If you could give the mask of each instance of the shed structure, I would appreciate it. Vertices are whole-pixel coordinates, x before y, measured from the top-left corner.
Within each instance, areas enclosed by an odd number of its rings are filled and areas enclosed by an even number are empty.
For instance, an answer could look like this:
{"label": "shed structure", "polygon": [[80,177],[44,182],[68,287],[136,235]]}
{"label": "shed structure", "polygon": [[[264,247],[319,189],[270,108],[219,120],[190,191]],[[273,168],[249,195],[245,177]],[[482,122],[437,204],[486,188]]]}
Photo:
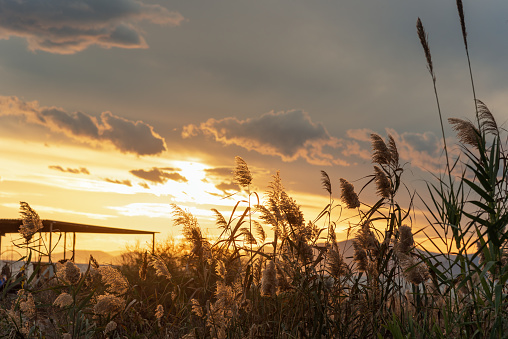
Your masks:
{"label": "shed structure", "polygon": [[[84,224],[75,223],[52,220],[42,220],[43,228],[37,231],[43,233],[49,233],[49,246],[48,260],[51,261],[52,241],[52,236],[54,232],[64,233],[64,256],[65,254],[66,242],[67,238],[66,233],[72,233],[73,235],[72,253],[74,258],[75,253],[76,237],[76,233],[116,234],[125,234],[152,235],[152,252],[154,252],[155,242],[155,234],[160,232],[137,230],[109,227]],[[22,224],[22,219],[0,219],[0,255],[2,252],[2,246],[1,241],[2,237],[8,233],[18,233],[19,229]]]}

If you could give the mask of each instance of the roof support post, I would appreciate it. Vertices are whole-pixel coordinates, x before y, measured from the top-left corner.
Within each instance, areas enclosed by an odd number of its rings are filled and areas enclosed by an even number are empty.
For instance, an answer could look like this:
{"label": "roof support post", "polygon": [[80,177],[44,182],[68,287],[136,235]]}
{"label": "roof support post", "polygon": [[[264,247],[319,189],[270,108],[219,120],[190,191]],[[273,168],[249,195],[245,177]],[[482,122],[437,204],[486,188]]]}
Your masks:
{"label": "roof support post", "polygon": [[50,263],[52,262],[51,258],[52,250],[52,240],[53,226],[53,222],[50,223],[49,236],[49,247],[48,258],[48,262]]}
{"label": "roof support post", "polygon": [[64,232],[64,243],[63,256],[63,260],[66,260],[66,246],[67,232]]}
{"label": "roof support post", "polygon": [[155,255],[155,233],[152,233],[152,254]]}
{"label": "roof support post", "polygon": [[76,238],[76,232],[73,232],[73,245],[72,254],[73,252],[72,257],[74,263],[76,260],[75,254]]}

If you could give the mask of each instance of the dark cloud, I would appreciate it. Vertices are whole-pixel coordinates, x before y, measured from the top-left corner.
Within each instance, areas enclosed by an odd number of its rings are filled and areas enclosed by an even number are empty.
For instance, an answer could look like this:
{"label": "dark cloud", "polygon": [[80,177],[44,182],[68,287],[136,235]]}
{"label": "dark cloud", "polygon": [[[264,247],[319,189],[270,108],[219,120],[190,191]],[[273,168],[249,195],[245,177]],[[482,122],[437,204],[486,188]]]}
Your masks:
{"label": "dark cloud", "polygon": [[217,167],[215,168],[208,168],[204,170],[207,176],[209,176],[224,177],[229,178],[233,176],[233,172],[234,168],[232,167]]}
{"label": "dark cloud", "polygon": [[129,180],[119,180],[115,179],[105,178],[104,180],[107,182],[116,184],[120,184],[125,185],[131,187],[132,185],[131,181]]}
{"label": "dark cloud", "polygon": [[216,188],[224,192],[229,191],[240,191],[239,186],[238,184],[231,182],[223,182],[214,186],[216,187]]}
{"label": "dark cloud", "polygon": [[140,184],[139,182],[139,186],[140,186],[146,189],[149,189],[150,187],[147,183],[143,182],[141,182]]}
{"label": "dark cloud", "polygon": [[78,169],[70,168],[68,168],[64,169],[63,167],[59,166],[48,166],[50,170],[51,169],[59,171],[75,174],[84,174],[89,175],[90,173],[86,168],[82,167]]}
{"label": "dark cloud", "polygon": [[232,117],[219,120],[211,119],[199,125],[191,125],[185,126],[182,135],[184,137],[191,137],[200,132],[206,135],[213,136],[215,140],[226,145],[235,145],[264,154],[279,156],[285,161],[293,161],[299,158],[303,158],[309,163],[322,165],[334,163],[339,164],[345,164],[342,160],[336,159],[331,154],[324,151],[325,147],[336,148],[340,146],[340,140],[330,136],[322,124],[312,122],[308,114],[300,110],[290,110],[292,111],[271,112],[264,114],[259,117],[242,120]]}
{"label": "dark cloud", "polygon": [[166,149],[164,139],[154,132],[153,127],[141,121],[134,122],[114,115],[109,112],[104,112],[101,116],[102,123],[105,127],[102,134],[102,137],[110,141],[118,148],[127,152],[137,153],[143,155],[160,153]]}
{"label": "dark cloud", "polygon": [[60,108],[54,107],[40,107],[36,101],[32,102],[26,102],[16,97],[0,97],[0,116],[5,115],[16,115],[24,118],[29,122],[44,126],[53,131],[62,133],[75,140],[87,142],[99,142],[106,141],[111,143],[119,150],[123,152],[128,152],[140,155],[153,155],[158,154],[166,150],[165,140],[153,130],[153,127],[141,121],[133,121],[114,115],[110,112],[103,112],[99,118],[94,117],[80,112],[69,113]]}
{"label": "dark cloud", "polygon": [[75,1],[63,0],[40,1],[24,0],[0,0],[0,38],[7,39],[12,36],[20,37],[26,39],[29,50],[43,50],[51,53],[72,54],[83,50],[94,44],[106,48],[114,47],[127,48],[144,48],[148,47],[141,30],[136,24],[143,20],[162,25],[179,25],[184,19],[180,13],[170,11],[159,5],[146,4],[140,1],[132,0],[79,0]]}
{"label": "dark cloud", "polygon": [[154,183],[164,183],[170,180],[181,182],[187,182],[188,180],[177,172],[167,172],[167,168],[158,168],[154,167],[153,169],[147,170],[140,169],[136,170],[131,170],[130,173],[137,177],[141,178]]}

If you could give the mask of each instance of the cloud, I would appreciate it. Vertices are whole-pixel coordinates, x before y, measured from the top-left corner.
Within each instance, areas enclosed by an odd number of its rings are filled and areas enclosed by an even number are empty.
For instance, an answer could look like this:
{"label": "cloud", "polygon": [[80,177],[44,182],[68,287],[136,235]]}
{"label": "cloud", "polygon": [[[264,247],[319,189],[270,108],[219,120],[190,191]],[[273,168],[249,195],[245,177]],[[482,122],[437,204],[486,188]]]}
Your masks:
{"label": "cloud", "polygon": [[141,169],[135,170],[131,170],[130,173],[137,177],[144,179],[153,183],[164,183],[170,180],[181,182],[187,182],[188,180],[177,172],[174,171],[178,169],[168,168],[157,168],[155,167],[150,170],[145,170]]}
{"label": "cloud", "polygon": [[63,0],[40,1],[24,0],[0,0],[0,39],[8,39],[12,36],[24,38],[27,42],[29,50],[33,51],[40,50],[52,53],[65,54],[72,54],[83,50],[92,45],[96,45],[106,48],[116,47],[123,48],[148,48],[140,28],[135,25],[141,21],[147,21],[161,25],[170,25],[175,26],[181,24],[184,19],[180,13],[171,11],[159,5],[146,4],[136,0],[79,0],[75,1]]}
{"label": "cloud", "polygon": [[57,170],[58,171],[70,173],[75,174],[84,174],[89,175],[90,173],[86,168],[82,167],[78,169],[68,168],[64,169],[63,167],[59,166],[48,166],[49,169]]}
{"label": "cloud", "polygon": [[[399,133],[393,129],[386,129],[387,134],[391,134],[396,143],[401,163],[409,163],[412,167],[416,167],[426,171],[437,173],[442,169],[443,158],[441,157],[443,152],[442,139],[432,132],[418,133],[411,133],[409,132]],[[347,135],[351,140],[343,141],[346,146],[342,153],[347,156],[357,156],[363,159],[370,159],[372,154],[370,134],[375,132],[369,129],[353,129],[347,131]]]}
{"label": "cloud", "polygon": [[400,134],[392,129],[387,129],[387,132],[392,135],[396,143],[401,162],[409,162],[411,166],[436,173],[439,173],[443,167],[443,144],[442,139],[432,132],[418,133],[413,133],[405,132]]}
{"label": "cloud", "polygon": [[8,97],[0,96],[0,116],[14,115],[23,117],[27,122],[45,126],[54,132],[63,133],[68,137],[78,141],[98,144],[107,141],[121,151],[141,155],[156,155],[166,150],[165,140],[153,130],[153,127],[141,121],[133,121],[114,115],[110,112],[103,112],[98,118],[79,112],[69,113],[61,108],[53,107],[40,107],[37,101],[26,102],[14,96]]}
{"label": "cloud", "polygon": [[220,142],[226,145],[235,145],[267,155],[279,156],[285,161],[293,161],[301,157],[311,164],[321,165],[338,164],[345,164],[343,160],[337,159],[331,154],[325,151],[325,147],[336,148],[340,147],[340,142],[337,138],[331,137],[321,123],[313,123],[306,112],[299,110],[289,110],[291,111],[271,112],[264,114],[259,117],[242,120],[232,117],[217,120],[213,118],[199,125],[188,125],[184,127],[182,134],[183,138],[194,136],[201,132],[205,135],[214,137],[216,141]]}
{"label": "cloud", "polygon": [[116,184],[120,184],[125,185],[131,187],[132,187],[132,184],[130,180],[119,180],[107,178],[103,179],[107,182]]}

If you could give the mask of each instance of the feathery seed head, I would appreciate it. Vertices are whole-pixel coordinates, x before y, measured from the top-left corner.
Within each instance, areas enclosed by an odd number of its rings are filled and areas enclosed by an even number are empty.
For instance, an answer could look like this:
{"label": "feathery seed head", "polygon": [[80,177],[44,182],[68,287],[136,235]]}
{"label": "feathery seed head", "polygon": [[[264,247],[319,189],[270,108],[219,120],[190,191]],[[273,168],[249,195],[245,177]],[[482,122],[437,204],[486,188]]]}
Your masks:
{"label": "feathery seed head", "polygon": [[354,254],[353,258],[356,264],[356,266],[358,270],[363,272],[367,271],[368,265],[368,260],[367,253],[363,247],[358,239],[354,239],[353,242]]}
{"label": "feathery seed head", "polygon": [[479,115],[478,116],[479,121],[482,132],[486,133],[490,133],[497,136],[499,135],[499,129],[496,121],[493,115],[485,104],[480,100],[476,99],[476,103]]}
{"label": "feathery seed head", "polygon": [[326,191],[330,194],[332,194],[331,183],[331,181],[328,175],[325,171],[321,170],[322,180],[322,184]]}
{"label": "feathery seed head", "polygon": [[277,281],[275,263],[270,259],[267,263],[265,268],[262,273],[261,286],[261,294],[264,296],[271,296],[275,295],[277,287]]}
{"label": "feathery seed head", "polygon": [[391,194],[391,184],[387,176],[383,170],[376,166],[374,166],[375,177],[375,181],[377,189],[377,194],[381,197],[385,198],[389,198]]}
{"label": "feathery seed head", "polygon": [[342,178],[340,178],[341,196],[341,200],[346,204],[347,208],[354,209],[352,208],[357,208],[360,206],[360,202],[357,194],[354,190],[354,186],[346,180]]}
{"label": "feathery seed head", "polygon": [[155,312],[155,316],[158,320],[162,318],[164,315],[164,309],[162,305],[160,303],[156,308]]}
{"label": "feathery seed head", "polygon": [[456,118],[449,118],[448,121],[452,126],[452,129],[457,132],[457,136],[459,140],[462,144],[466,144],[474,147],[478,149],[479,148],[478,141],[479,137],[480,139],[480,134],[477,128],[469,121],[464,120]]}
{"label": "feathery seed head", "polygon": [[193,298],[193,299],[189,300],[191,301],[191,312],[195,314],[195,315],[199,317],[203,317],[204,315],[203,309],[199,303],[199,301]]}
{"label": "feathery seed head", "polygon": [[24,202],[20,202],[20,212],[22,220],[22,224],[19,229],[19,233],[25,238],[26,242],[29,242],[35,233],[39,230],[43,228],[43,225],[37,212],[30,207],[28,203]]}
{"label": "feathery seed head", "polygon": [[417,33],[424,51],[426,57],[428,69],[434,81],[435,81],[435,73],[434,75],[432,60],[430,50],[428,43],[428,37],[425,31],[422,23],[420,17],[419,19],[418,17],[416,26],[417,28]]}
{"label": "feathery seed head", "polygon": [[80,280],[81,276],[81,272],[78,266],[73,262],[69,260],[65,262],[64,267],[64,279],[71,284],[75,284]]}
{"label": "feathery seed head", "polygon": [[73,299],[71,295],[67,293],[63,292],[54,300],[53,305],[62,308],[70,305],[73,303]]}
{"label": "feathery seed head", "polygon": [[93,309],[94,313],[98,315],[106,315],[120,312],[125,306],[125,299],[120,298],[113,295],[107,294],[105,295],[101,295],[99,296],[95,305]]}
{"label": "feathery seed head", "polygon": [[107,292],[119,295],[124,294],[128,291],[129,285],[127,280],[121,272],[111,266],[101,266],[98,271],[101,275],[102,284],[103,282],[107,287]]}
{"label": "feathery seed head", "polygon": [[252,179],[252,175],[246,163],[241,157],[237,156],[235,158],[236,166],[233,172],[234,180],[236,183],[243,187],[246,187],[251,183]]}
{"label": "feathery seed head", "polygon": [[410,252],[413,249],[414,245],[414,241],[412,232],[412,228],[406,225],[403,225],[399,227],[399,237],[397,242],[395,246],[395,250],[406,254]]}
{"label": "feathery seed head", "polygon": [[383,139],[377,134],[373,133],[371,136],[371,141],[373,152],[372,157],[372,161],[381,165],[386,165],[390,164],[392,160],[391,157],[391,153],[389,149]]}
{"label": "feathery seed head", "polygon": [[156,275],[158,276],[162,276],[166,277],[169,281],[171,279],[171,275],[166,265],[160,257],[153,255],[152,254],[152,258],[148,265],[152,266],[156,271]]}
{"label": "feathery seed head", "polygon": [[31,319],[35,317],[36,313],[37,313],[34,299],[32,294],[30,293],[26,293],[28,294],[24,295],[25,299],[24,301],[20,302],[20,309],[22,313],[26,316]]}
{"label": "feathery seed head", "polygon": [[399,168],[399,155],[395,141],[392,135],[388,135],[388,144],[387,146],[390,152],[390,156],[392,165],[396,168]]}
{"label": "feathery seed head", "polygon": [[467,35],[465,23],[464,13],[463,9],[463,5],[462,0],[456,0],[457,7],[461,25],[463,39],[466,50],[468,49],[467,39]]}
{"label": "feathery seed head", "polygon": [[110,332],[114,331],[117,327],[117,323],[114,321],[110,321],[106,326],[104,332],[103,331],[104,335],[105,335]]}
{"label": "feathery seed head", "polygon": [[425,263],[419,262],[413,257],[409,255],[405,254],[401,252],[396,252],[397,257],[399,260],[399,265],[403,271],[403,275],[406,280],[412,283],[417,285],[426,281],[430,278],[430,274],[428,268]]}

